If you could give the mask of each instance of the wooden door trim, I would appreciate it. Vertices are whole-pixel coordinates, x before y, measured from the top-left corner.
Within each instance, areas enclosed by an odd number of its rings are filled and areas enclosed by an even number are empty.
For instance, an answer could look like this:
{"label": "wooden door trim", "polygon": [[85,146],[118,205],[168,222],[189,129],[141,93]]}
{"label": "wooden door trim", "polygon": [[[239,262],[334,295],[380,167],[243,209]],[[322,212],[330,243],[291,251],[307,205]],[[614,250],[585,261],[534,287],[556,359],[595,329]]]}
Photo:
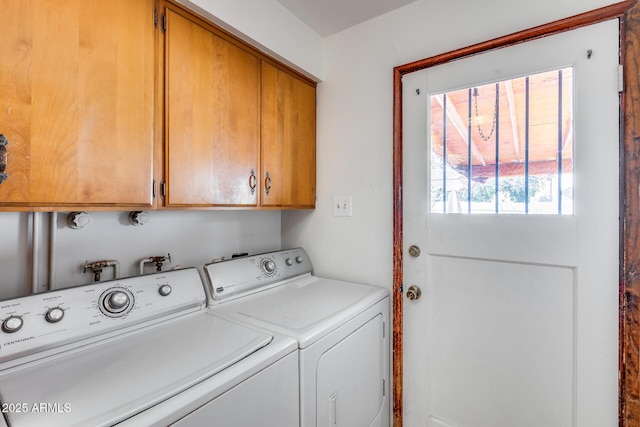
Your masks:
{"label": "wooden door trim", "polygon": [[402,427],[403,371],[403,222],[402,195],[403,180],[402,97],[402,76],[427,68],[492,50],[510,46],[620,17],[621,25],[621,37],[620,54],[624,69],[625,91],[621,94],[620,107],[621,126],[620,149],[620,274],[619,293],[620,297],[619,332],[619,425],[623,427],[640,425],[640,301],[640,175],[640,65],[636,60],[640,55],[640,8],[638,0],[628,0],[615,4],[445,53],[395,67],[393,74],[394,95],[393,110],[393,294],[393,427]]}
{"label": "wooden door trim", "polygon": [[640,67],[636,59],[640,56],[640,3],[636,2],[624,14],[621,27],[621,62],[624,67],[624,82],[625,86],[621,99],[621,196],[620,215],[621,227],[620,240],[620,299],[619,340],[619,426],[624,427],[640,426],[640,381],[639,370],[640,344],[639,340],[640,332],[640,197],[638,190],[640,183],[640,111]]}

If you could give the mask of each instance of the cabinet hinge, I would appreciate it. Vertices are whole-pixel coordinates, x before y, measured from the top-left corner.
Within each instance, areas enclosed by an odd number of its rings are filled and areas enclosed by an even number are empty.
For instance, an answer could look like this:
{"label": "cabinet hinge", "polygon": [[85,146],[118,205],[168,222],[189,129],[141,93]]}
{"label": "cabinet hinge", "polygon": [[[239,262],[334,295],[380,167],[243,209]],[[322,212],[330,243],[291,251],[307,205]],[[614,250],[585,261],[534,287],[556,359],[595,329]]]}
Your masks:
{"label": "cabinet hinge", "polygon": [[154,8],[154,18],[153,16],[154,22],[154,28],[157,28],[158,26],[158,9],[156,8]]}
{"label": "cabinet hinge", "polygon": [[162,182],[160,187],[161,197],[166,197],[166,183],[164,182]]}
{"label": "cabinet hinge", "polygon": [[163,15],[162,18],[162,32],[166,32],[167,24],[166,15]]}
{"label": "cabinet hinge", "polygon": [[152,182],[152,198],[155,199],[157,195],[157,181],[154,179]]}
{"label": "cabinet hinge", "polygon": [[621,93],[624,91],[624,69],[622,64],[618,64],[618,92]]}

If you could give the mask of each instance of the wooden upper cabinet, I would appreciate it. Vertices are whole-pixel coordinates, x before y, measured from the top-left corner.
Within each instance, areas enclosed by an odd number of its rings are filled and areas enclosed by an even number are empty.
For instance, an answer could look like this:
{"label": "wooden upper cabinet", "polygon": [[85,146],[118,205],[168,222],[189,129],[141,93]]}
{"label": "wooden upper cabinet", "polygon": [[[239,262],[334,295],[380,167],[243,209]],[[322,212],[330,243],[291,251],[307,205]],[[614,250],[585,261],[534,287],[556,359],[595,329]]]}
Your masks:
{"label": "wooden upper cabinet", "polygon": [[260,188],[259,178],[260,110],[260,59],[252,53],[240,47],[204,23],[169,7],[166,12],[165,65],[165,114],[166,126],[165,147],[166,206],[256,206]]}
{"label": "wooden upper cabinet", "polygon": [[[68,0],[7,0],[0,9],[2,32],[0,39],[0,133],[9,145],[0,146],[0,167],[8,176],[0,185],[0,210],[44,210],[185,207],[311,208],[315,206],[315,84],[266,58],[263,54],[169,0],[112,0],[106,8],[103,2]],[[165,181],[163,202],[154,202],[154,174]],[[153,6],[162,5],[157,14]]]}
{"label": "wooden upper cabinet", "polygon": [[262,195],[261,206],[291,208],[314,208],[316,192],[316,149],[315,145],[316,135],[316,93],[314,84],[281,69],[263,60],[262,65],[262,112],[261,133]]}
{"label": "wooden upper cabinet", "polygon": [[57,209],[67,206],[152,206],[154,79],[154,45],[153,0],[112,0],[107,5],[98,1],[56,0],[4,1],[0,10],[2,33],[0,39],[0,132],[8,140],[6,171],[8,178],[0,186],[0,207],[46,208]]}

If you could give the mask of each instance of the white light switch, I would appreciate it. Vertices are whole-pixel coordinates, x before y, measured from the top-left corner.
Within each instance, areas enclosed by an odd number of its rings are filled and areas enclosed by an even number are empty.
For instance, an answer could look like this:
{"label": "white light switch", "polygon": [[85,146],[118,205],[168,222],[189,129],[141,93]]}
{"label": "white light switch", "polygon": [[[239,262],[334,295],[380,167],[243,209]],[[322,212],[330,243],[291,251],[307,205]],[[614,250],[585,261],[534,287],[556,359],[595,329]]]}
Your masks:
{"label": "white light switch", "polygon": [[352,200],[350,195],[345,196],[333,196],[333,217],[352,217]]}

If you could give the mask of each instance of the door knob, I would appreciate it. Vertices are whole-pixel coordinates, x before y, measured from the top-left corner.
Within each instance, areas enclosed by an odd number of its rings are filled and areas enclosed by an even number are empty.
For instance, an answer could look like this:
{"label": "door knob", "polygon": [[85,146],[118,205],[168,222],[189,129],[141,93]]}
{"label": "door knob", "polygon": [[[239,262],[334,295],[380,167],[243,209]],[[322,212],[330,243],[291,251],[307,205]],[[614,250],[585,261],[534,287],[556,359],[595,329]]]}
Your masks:
{"label": "door knob", "polygon": [[420,288],[419,287],[415,285],[411,285],[408,289],[406,293],[407,298],[410,300],[416,300],[420,298],[422,293]]}
{"label": "door knob", "polygon": [[419,246],[415,245],[411,245],[408,249],[408,252],[410,256],[415,257],[419,257],[421,252],[421,250]]}

